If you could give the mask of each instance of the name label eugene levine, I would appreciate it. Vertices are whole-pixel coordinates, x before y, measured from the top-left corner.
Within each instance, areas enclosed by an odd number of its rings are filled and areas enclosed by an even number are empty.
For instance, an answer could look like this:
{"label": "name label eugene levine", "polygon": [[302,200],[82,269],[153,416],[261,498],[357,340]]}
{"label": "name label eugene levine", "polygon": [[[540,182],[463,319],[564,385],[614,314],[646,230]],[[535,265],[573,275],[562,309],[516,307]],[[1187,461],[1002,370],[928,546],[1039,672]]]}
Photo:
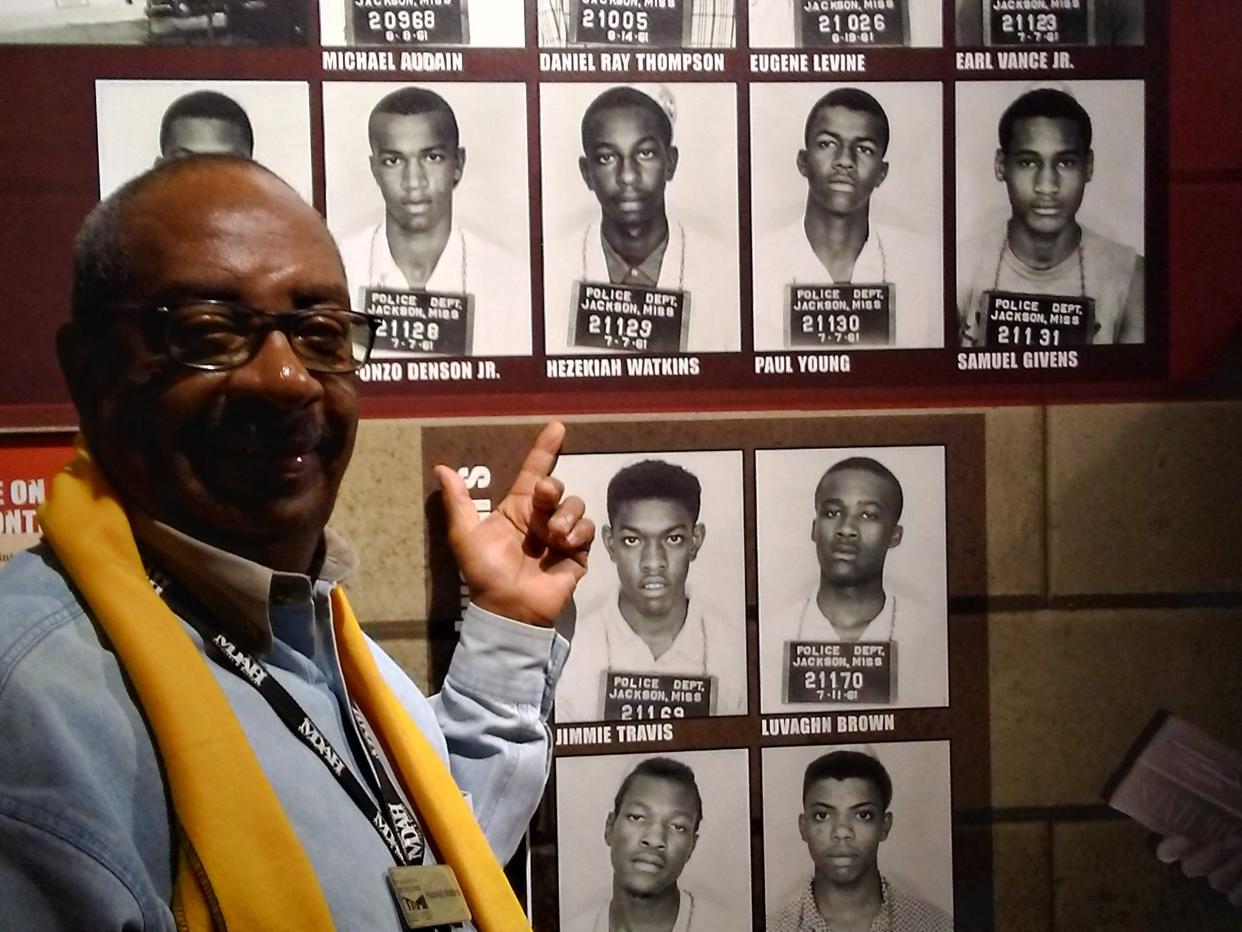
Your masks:
{"label": "name label eugene levine", "polygon": [[866,55],[862,53],[839,53],[772,52],[770,53],[751,53],[750,58],[750,69],[753,74],[786,73],[865,73],[867,69]]}

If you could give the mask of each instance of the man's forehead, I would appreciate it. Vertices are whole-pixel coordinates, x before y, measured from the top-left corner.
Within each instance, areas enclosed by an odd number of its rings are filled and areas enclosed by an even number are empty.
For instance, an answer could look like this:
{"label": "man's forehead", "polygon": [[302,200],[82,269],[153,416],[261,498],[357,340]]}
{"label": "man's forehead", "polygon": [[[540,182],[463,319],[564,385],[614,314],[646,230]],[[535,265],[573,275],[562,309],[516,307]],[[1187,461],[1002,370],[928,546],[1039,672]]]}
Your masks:
{"label": "man's forehead", "polygon": [[882,797],[879,789],[871,780],[860,777],[839,778],[835,777],[822,777],[811,784],[806,790],[804,802],[808,806],[815,803],[826,805],[830,802],[838,806],[852,807],[870,803],[882,808]]}
{"label": "man's forehead", "polygon": [[588,144],[592,145],[607,141],[612,136],[628,130],[644,138],[650,136],[662,140],[661,122],[655,113],[643,105],[626,103],[603,108],[595,112],[587,123],[586,132]]}
{"label": "man's forehead", "polygon": [[1035,116],[1022,118],[1015,121],[1012,132],[1010,151],[1034,150],[1069,151],[1085,152],[1083,132],[1076,122],[1068,118]]}
{"label": "man's forehead", "polygon": [[865,469],[847,467],[830,471],[823,476],[816,488],[815,499],[817,503],[830,499],[861,498],[890,504],[895,497],[895,490],[890,481]]}
{"label": "man's forehead", "polygon": [[689,787],[680,781],[669,777],[652,774],[640,774],[632,780],[622,801],[622,805],[641,805],[651,807],[658,803],[672,802],[671,808],[694,815],[696,811],[694,797]]}
{"label": "man's forehead", "polygon": [[453,130],[448,114],[441,111],[427,111],[414,114],[379,113],[373,114],[369,122],[369,133],[373,146],[379,148],[395,143],[399,139],[414,137],[427,141],[423,144],[439,144],[447,146],[453,143]]}
{"label": "man's forehead", "polygon": [[827,132],[839,135],[847,134],[859,138],[877,139],[882,135],[880,119],[870,112],[833,104],[819,108],[811,122],[812,134],[819,132]]}
{"label": "man's forehead", "polygon": [[673,499],[653,496],[623,502],[616,508],[616,525],[622,526],[656,520],[664,521],[671,519],[676,523],[691,524],[689,509],[682,503]]}

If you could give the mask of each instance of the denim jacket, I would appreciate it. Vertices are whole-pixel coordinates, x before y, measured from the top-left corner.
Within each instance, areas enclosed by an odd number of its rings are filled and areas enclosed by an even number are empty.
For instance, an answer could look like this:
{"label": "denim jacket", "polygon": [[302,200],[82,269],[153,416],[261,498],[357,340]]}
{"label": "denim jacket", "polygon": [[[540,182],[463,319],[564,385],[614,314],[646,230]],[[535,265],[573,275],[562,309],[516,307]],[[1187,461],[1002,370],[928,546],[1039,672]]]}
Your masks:
{"label": "denim jacket", "polygon": [[[175,930],[169,903],[175,868],[174,821],[156,747],[118,662],[50,550],[43,546],[15,556],[0,570],[0,925],[23,930]],[[470,606],[463,621],[460,642],[441,693],[428,699],[378,647],[371,645],[382,675],[468,795],[492,847],[502,861],[512,854],[543,791],[552,749],[546,719],[568,644],[550,631],[522,625]],[[372,930],[401,928],[383,876],[392,861],[376,833],[328,772],[237,676],[212,663],[212,668],[314,867],[338,929]],[[264,663],[313,719],[352,769],[358,768],[342,731],[340,683],[276,634]],[[188,624],[185,629],[201,648],[201,638]]]}

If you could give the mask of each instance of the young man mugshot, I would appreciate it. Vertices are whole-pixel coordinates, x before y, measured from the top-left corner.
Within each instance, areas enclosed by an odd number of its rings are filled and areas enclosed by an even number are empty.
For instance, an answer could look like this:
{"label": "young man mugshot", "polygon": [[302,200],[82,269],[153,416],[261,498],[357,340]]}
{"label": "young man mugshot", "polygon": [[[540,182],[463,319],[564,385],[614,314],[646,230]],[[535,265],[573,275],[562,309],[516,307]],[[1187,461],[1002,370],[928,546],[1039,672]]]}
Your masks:
{"label": "young man mugshot", "polygon": [[[736,249],[695,220],[670,209],[665,196],[682,171],[696,172],[703,166],[686,166],[674,138],[674,120],[680,111],[670,88],[657,89],[660,100],[634,87],[623,86],[606,89],[592,100],[581,119],[577,174],[597,205],[598,217],[545,244],[545,336],[548,353],[607,352],[691,352],[739,348]],[[556,203],[549,171],[545,167],[545,205]],[[714,213],[726,199],[722,197],[707,209]],[[694,111],[693,117],[711,117]]]}
{"label": "young man mugshot", "polygon": [[[885,109],[872,93],[857,87],[838,87],[821,95],[809,109],[802,132],[802,147],[782,174],[792,179],[795,168],[805,200],[800,220],[756,237],[753,272],[756,350],[773,350],[790,348],[828,350],[943,346],[942,275],[938,244],[928,237],[876,221],[872,199],[889,177],[890,121]],[[768,101],[761,91],[753,106],[752,128],[758,135],[771,117],[759,111]],[[932,89],[906,85],[900,100],[911,103]],[[755,186],[755,199],[759,202],[775,180],[763,179]],[[900,165],[893,170],[922,173],[922,166]],[[925,119],[910,108],[910,119]],[[939,190],[923,192],[939,198]],[[930,110],[931,99],[920,101]],[[886,89],[896,100],[897,90]]]}
{"label": "young man mugshot", "polygon": [[521,263],[505,249],[456,217],[454,198],[467,167],[467,152],[461,141],[457,115],[443,96],[427,88],[410,86],[391,91],[373,106],[367,124],[370,173],[382,197],[385,213],[380,220],[341,240],[341,252],[352,299],[360,310],[386,317],[377,342],[376,356],[463,355],[523,355],[529,353],[529,300],[520,286],[529,282]]}
{"label": "young man mugshot", "polygon": [[538,38],[540,47],[557,47],[601,44],[642,48],[646,47],[731,48],[735,46],[736,28],[735,0],[665,0],[640,6],[626,0],[605,0],[585,4],[579,0],[538,0]]}
{"label": "young man mugshot", "polygon": [[165,112],[161,121],[159,135],[160,153],[154,163],[199,154],[227,154],[252,159],[254,148],[254,134],[251,122],[244,108],[231,97],[213,90],[198,90],[180,97],[171,104]]}
{"label": "young man mugshot", "polygon": [[797,818],[799,835],[806,844],[813,866],[813,877],[796,897],[771,913],[767,921],[767,932],[822,932],[851,929],[893,932],[952,932],[953,918],[940,908],[896,887],[879,869],[879,850],[893,828],[893,784],[888,772],[878,759],[861,751],[839,750],[818,757],[806,767],[802,787],[802,809]]}
{"label": "young man mugshot", "polygon": [[959,244],[957,294],[961,346],[1052,348],[1092,344],[1142,343],[1144,339],[1144,263],[1137,251],[1081,225],[1077,216],[1096,169],[1091,116],[1075,97],[1061,89],[1039,88],[1020,95],[1000,117],[993,170],[997,181],[1005,185],[1011,216],[1001,228],[988,230]]}
{"label": "young man mugshot", "polygon": [[572,648],[556,694],[556,722],[665,719],[744,714],[746,703],[744,620],[718,613],[688,591],[689,573],[707,537],[707,528],[700,520],[702,493],[699,478],[681,466],[652,458],[624,467],[613,476],[607,487],[607,522],[600,535],[617,575],[617,586],[608,590],[602,602],[579,611],[574,630]]}
{"label": "young man mugshot", "polygon": [[1080,0],[1076,3],[1055,5],[1047,0],[1041,4],[1029,4],[1018,10],[992,0],[956,0],[956,38],[958,46],[1005,45],[1025,45],[1038,46],[1061,45],[1131,46],[1144,44],[1144,0]]}
{"label": "young man mugshot", "polygon": [[622,781],[604,825],[604,838],[612,868],[611,892],[600,897],[588,912],[561,924],[567,932],[627,932],[636,928],[658,932],[718,932],[749,927],[749,916],[730,914],[701,893],[678,885],[680,878],[695,849],[704,815],[702,798],[693,770],[683,762],[661,756],[641,760]]}
{"label": "young man mugshot", "polygon": [[761,611],[760,636],[763,712],[784,711],[818,705],[916,706],[945,704],[947,697],[946,633],[941,614],[918,598],[892,591],[886,581],[886,563],[907,536],[902,521],[905,505],[902,484],[887,466],[870,456],[850,456],[833,463],[815,483],[810,536],[819,570],[814,591],[768,616]]}

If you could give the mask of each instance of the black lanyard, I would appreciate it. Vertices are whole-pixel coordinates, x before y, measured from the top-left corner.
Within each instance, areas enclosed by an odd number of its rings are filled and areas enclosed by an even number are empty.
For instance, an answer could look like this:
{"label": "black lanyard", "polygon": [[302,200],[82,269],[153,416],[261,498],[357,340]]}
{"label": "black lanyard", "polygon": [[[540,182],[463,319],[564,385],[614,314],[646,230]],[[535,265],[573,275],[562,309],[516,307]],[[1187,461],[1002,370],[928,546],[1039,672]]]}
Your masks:
{"label": "black lanyard", "polygon": [[[362,768],[365,775],[369,770],[381,805],[377,805],[307,713],[259,660],[239,647],[222,632],[204,632],[200,630],[207,654],[248,683],[265,699],[277,716],[300,741],[313,751],[377,832],[398,865],[422,864],[426,841],[416,818],[402,799],[387,773],[382,752],[364,716],[351,700],[350,708],[370,765]],[[171,605],[166,577],[147,569],[157,593]],[[183,592],[177,591],[178,601],[189,601]]]}

